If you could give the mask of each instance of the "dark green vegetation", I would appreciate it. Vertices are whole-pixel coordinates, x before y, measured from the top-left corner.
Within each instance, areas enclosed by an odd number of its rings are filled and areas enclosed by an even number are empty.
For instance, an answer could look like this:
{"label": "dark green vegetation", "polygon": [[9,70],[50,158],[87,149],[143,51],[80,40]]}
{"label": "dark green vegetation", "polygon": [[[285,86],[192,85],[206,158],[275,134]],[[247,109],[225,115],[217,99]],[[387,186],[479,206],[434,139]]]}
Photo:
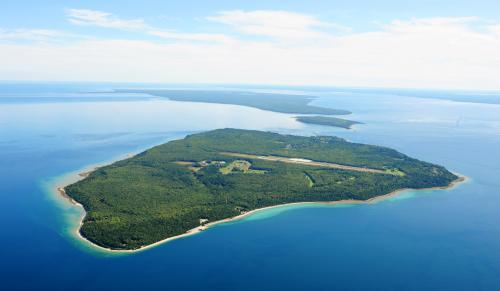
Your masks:
{"label": "dark green vegetation", "polygon": [[116,92],[131,93],[142,93],[167,98],[174,101],[197,102],[225,104],[241,105],[275,112],[298,114],[313,114],[336,115],[341,115],[350,114],[350,111],[313,106],[307,105],[316,97],[301,95],[279,94],[246,92],[230,91],[213,91],[191,90],[136,90],[128,89],[126,90],[115,90]]}
{"label": "dark green vegetation", "polygon": [[[457,177],[442,167],[414,159],[389,148],[352,143],[336,137],[301,137],[265,132],[230,129],[222,129],[193,135],[155,147],[135,156],[98,169],[81,181],[66,187],[67,195],[84,205],[87,212],[81,231],[82,235],[101,246],[116,249],[135,249],[187,231],[200,225],[201,219],[211,222],[239,215],[244,211],[286,203],[312,201],[334,201],[346,199],[364,200],[405,188],[424,188],[449,185]],[[267,155],[305,159],[387,171],[395,174],[383,174],[353,171],[259,159],[245,159],[228,155],[227,152],[262,156]]]}
{"label": "dark green vegetation", "polygon": [[304,123],[313,124],[323,125],[328,126],[339,127],[347,129],[348,129],[352,128],[350,127],[356,124],[360,124],[360,122],[353,121],[334,117],[318,116],[297,116],[296,120]]}

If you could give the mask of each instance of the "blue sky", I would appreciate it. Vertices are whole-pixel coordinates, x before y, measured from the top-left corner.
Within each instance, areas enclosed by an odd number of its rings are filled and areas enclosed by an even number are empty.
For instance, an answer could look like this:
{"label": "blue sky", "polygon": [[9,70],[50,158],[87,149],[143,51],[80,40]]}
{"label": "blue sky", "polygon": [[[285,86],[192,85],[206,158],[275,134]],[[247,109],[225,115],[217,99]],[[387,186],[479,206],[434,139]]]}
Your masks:
{"label": "blue sky", "polygon": [[500,89],[500,29],[500,1],[300,1],[188,1],[11,1],[0,4],[0,79],[11,80],[111,81],[185,83],[255,83],[304,85],[478,89]]}
{"label": "blue sky", "polygon": [[195,1],[191,0],[181,1],[101,1],[5,1],[1,4],[0,25],[4,27],[15,27],[22,26],[31,27],[64,28],[68,26],[64,16],[64,10],[70,8],[82,8],[105,11],[119,15],[124,18],[143,18],[154,24],[162,25],[167,24],[174,28],[194,28],[198,26],[193,20],[201,18],[226,10],[284,10],[310,14],[326,19],[330,19],[361,30],[373,28],[374,22],[386,22],[396,19],[416,18],[477,16],[485,19],[496,20],[500,19],[500,1],[490,0],[485,1],[433,0],[405,1],[390,1],[386,0],[376,1],[362,0],[340,1],[331,0],[313,1],[264,1],[260,0],[246,1]]}

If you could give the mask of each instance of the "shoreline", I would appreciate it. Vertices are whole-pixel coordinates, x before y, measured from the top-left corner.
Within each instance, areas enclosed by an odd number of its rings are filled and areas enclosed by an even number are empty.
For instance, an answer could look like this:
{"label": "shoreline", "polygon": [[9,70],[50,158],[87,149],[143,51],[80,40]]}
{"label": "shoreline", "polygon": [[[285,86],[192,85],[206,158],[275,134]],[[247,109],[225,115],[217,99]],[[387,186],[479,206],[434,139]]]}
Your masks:
{"label": "shoreline", "polygon": [[[87,213],[83,205],[77,202],[66,193],[64,188],[68,185],[55,187],[60,197],[74,206],[79,207],[83,210],[83,215],[80,217],[78,226],[75,232],[78,238],[91,245],[91,246],[107,253],[132,253],[144,251],[174,240],[179,239],[200,233],[212,227],[217,225],[240,220],[255,213],[271,209],[296,205],[326,205],[330,206],[343,205],[347,205],[374,204],[398,196],[403,193],[409,191],[422,191],[445,190],[449,190],[454,188],[458,185],[468,180],[468,177],[462,175],[457,173],[453,173],[459,177],[446,186],[434,187],[418,189],[406,188],[393,191],[389,193],[365,200],[354,200],[350,199],[346,200],[310,202],[295,202],[276,205],[259,208],[246,212],[236,216],[216,221],[201,225],[189,230],[182,234],[166,238],[157,242],[134,249],[112,249],[101,246],[84,237],[80,232],[82,225]],[[94,167],[89,170],[88,168],[82,172],[76,174],[75,180],[70,183],[74,183],[87,177],[99,167]]]}

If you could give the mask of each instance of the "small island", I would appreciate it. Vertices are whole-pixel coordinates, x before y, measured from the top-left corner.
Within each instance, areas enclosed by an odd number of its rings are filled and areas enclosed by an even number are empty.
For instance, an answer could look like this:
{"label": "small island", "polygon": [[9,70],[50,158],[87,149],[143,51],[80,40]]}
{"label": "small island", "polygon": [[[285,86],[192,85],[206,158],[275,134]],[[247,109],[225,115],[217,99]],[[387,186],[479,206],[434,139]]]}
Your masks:
{"label": "small island", "polygon": [[296,120],[303,123],[312,124],[322,125],[327,126],[338,127],[346,129],[351,129],[353,125],[360,124],[361,124],[361,122],[353,121],[345,119],[335,117],[319,116],[298,116],[297,115]]}
{"label": "small island", "polygon": [[341,138],[326,136],[311,137],[284,135],[268,132],[233,129],[221,129],[192,135],[154,147],[137,155],[94,170],[81,180],[62,189],[66,195],[83,206],[86,213],[79,231],[82,236],[97,245],[111,250],[136,250],[167,239],[192,234],[218,222],[241,216],[257,209],[292,203],[354,201],[366,201],[404,189],[419,189],[450,186],[458,177],[441,166],[417,160],[389,148],[348,142]]}

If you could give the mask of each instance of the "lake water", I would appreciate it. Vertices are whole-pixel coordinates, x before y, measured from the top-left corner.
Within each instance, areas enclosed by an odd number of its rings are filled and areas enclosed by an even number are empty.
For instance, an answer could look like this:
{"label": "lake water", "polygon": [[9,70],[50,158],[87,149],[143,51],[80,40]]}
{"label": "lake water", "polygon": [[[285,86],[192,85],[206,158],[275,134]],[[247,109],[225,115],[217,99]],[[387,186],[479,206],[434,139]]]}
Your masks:
{"label": "lake water", "polygon": [[[353,110],[351,118],[365,123],[350,131],[298,123],[289,115],[236,106],[174,102],[145,95],[121,95],[84,93],[113,88],[113,84],[0,84],[0,290],[210,290],[363,290],[500,290],[500,105],[456,102],[446,100],[386,95],[380,92],[346,92],[322,90],[314,105]],[[470,178],[454,190],[407,192],[400,196],[374,205],[339,206],[309,205],[278,208],[257,213],[243,220],[217,226],[200,234],[177,240],[142,252],[125,255],[111,255],[97,250],[76,237],[75,230],[81,210],[57,196],[53,188],[89,166],[109,162],[190,133],[225,127],[268,130],[284,133],[311,135],[337,135],[352,141],[389,146],[417,158],[437,163]]]}

